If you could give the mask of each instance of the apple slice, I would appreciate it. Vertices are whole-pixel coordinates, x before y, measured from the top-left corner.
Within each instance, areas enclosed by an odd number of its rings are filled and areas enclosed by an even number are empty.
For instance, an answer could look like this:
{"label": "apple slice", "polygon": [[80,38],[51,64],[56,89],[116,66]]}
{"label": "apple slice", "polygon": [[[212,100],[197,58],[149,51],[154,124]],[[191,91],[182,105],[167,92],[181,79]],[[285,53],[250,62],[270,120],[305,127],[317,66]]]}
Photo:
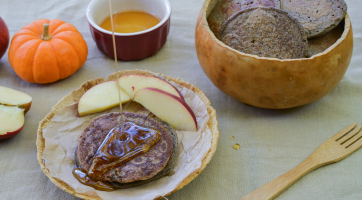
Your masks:
{"label": "apple slice", "polygon": [[138,90],[134,97],[134,101],[138,102],[162,120],[168,123],[177,130],[190,131],[197,131],[197,123],[196,118],[193,112],[186,102],[178,97],[172,94],[166,92],[157,88],[151,88],[149,87]]}
{"label": "apple slice", "polygon": [[23,127],[24,123],[24,109],[14,106],[10,106],[0,105],[0,139],[4,139],[9,138],[14,136],[19,132],[20,132]]}
{"label": "apple slice", "polygon": [[30,109],[32,102],[32,97],[22,92],[9,88],[2,86],[0,86],[0,104],[12,106],[17,106],[26,110],[23,112],[25,113]]}
{"label": "apple slice", "polygon": [[[80,117],[85,115],[92,114],[94,113],[103,111],[116,106],[119,105],[119,98],[117,89],[117,85],[116,81],[109,81],[98,84],[87,91],[86,91],[80,99],[78,105],[78,112]],[[120,88],[121,94],[121,102],[124,103],[130,100],[131,99],[129,95]]]}
{"label": "apple slice", "polygon": [[134,98],[135,93],[140,89],[148,87],[157,88],[164,91],[174,95],[182,99],[183,99],[183,97],[177,89],[172,85],[166,81],[156,77],[143,75],[135,75],[129,74],[131,75],[126,75],[119,78],[119,83],[120,85],[131,98]]}

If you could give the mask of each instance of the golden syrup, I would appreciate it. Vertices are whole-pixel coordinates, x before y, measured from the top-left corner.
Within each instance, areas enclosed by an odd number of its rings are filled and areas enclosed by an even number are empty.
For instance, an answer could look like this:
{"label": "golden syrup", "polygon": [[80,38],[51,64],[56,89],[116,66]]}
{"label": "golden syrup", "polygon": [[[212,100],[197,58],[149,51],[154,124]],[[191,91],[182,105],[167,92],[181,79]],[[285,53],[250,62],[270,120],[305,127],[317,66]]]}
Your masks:
{"label": "golden syrup", "polygon": [[240,147],[241,146],[237,143],[233,145],[233,148],[236,150],[238,150]]}
{"label": "golden syrup", "polygon": [[[154,15],[143,11],[137,10],[130,10],[128,11],[124,11],[113,14],[114,32],[119,33],[130,33],[143,31],[148,29],[158,24],[161,21]],[[106,30],[111,31],[112,31],[111,23],[111,19],[109,15],[100,25],[100,27]]]}
{"label": "golden syrup", "polygon": [[98,190],[107,191],[112,191],[116,189],[110,184],[106,182],[94,180],[93,178],[89,177],[87,171],[81,168],[79,168],[76,166],[75,166],[72,172],[73,176],[81,183],[88,186],[92,187]]}
{"label": "golden syrup", "polygon": [[104,140],[92,160],[92,163],[88,172],[78,166],[75,166],[72,173],[75,178],[84,185],[87,185],[99,190],[107,191],[111,191],[115,189],[114,186],[105,181],[100,180],[103,174],[110,170],[122,165],[132,159],[148,151],[161,137],[161,132],[139,126],[131,122],[127,122],[113,128]]}
{"label": "golden syrup", "polygon": [[127,122],[112,129],[103,142],[99,148],[97,152],[92,161],[88,174],[90,176],[95,180],[99,180],[105,172],[106,172],[125,163],[141,154],[146,153],[161,137],[160,132],[155,130],[150,129],[139,126],[131,122]]}

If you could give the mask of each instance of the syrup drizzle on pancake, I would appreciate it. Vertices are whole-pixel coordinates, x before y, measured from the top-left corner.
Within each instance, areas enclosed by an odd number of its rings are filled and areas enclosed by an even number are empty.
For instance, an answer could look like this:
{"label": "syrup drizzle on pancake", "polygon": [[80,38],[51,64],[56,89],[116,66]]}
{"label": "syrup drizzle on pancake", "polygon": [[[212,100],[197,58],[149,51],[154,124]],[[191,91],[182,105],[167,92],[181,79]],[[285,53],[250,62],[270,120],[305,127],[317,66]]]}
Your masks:
{"label": "syrup drizzle on pancake", "polygon": [[73,176],[81,183],[88,186],[92,187],[98,190],[107,191],[111,191],[115,190],[115,187],[112,185],[108,183],[103,181],[99,181],[95,180],[89,176],[86,170],[82,169],[83,168],[74,167],[73,171],[72,172]]}
{"label": "syrup drizzle on pancake", "polygon": [[88,174],[93,178],[97,180],[101,179],[102,175],[109,170],[121,165],[138,156],[142,154],[147,152],[161,137],[160,132],[152,129],[142,127],[135,124],[131,122],[128,122],[117,126],[111,130],[98,149],[98,150],[92,161]]}
{"label": "syrup drizzle on pancake", "polygon": [[83,184],[87,185],[99,190],[110,191],[115,190],[115,187],[105,181],[100,181],[103,174],[110,170],[122,165],[136,157],[146,152],[154,145],[158,142],[161,137],[161,133],[155,130],[139,126],[131,122],[127,122],[114,127],[108,134],[98,149],[98,150],[92,160],[92,164],[88,172],[76,165],[73,170],[73,174],[76,179]]}

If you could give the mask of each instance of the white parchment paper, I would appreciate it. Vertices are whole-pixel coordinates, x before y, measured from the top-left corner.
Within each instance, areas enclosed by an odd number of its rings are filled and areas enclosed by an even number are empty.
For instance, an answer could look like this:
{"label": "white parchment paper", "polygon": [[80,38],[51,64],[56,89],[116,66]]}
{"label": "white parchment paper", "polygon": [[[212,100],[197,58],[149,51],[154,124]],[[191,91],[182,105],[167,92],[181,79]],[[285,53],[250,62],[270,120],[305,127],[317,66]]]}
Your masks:
{"label": "white parchment paper", "polygon": [[[43,154],[45,165],[49,170],[51,176],[60,179],[68,184],[78,193],[96,194],[106,200],[118,199],[127,200],[131,200],[135,199],[144,200],[153,199],[157,197],[163,196],[174,190],[185,178],[200,168],[203,159],[211,147],[212,134],[207,124],[209,117],[207,111],[207,107],[201,99],[192,91],[175,83],[172,83],[181,93],[195,114],[198,125],[198,132],[181,131],[177,131],[178,143],[178,154],[173,175],[164,177],[147,184],[127,189],[119,189],[111,192],[99,191],[82,184],[76,180],[72,174],[72,169],[74,162],[74,153],[77,146],[77,140],[82,131],[94,117],[107,113],[120,111],[118,107],[107,111],[82,117],[78,117],[77,110],[77,104],[73,104],[65,107],[57,113],[49,124],[47,128],[43,130],[43,136],[45,139],[45,148]],[[148,112],[143,109],[140,110],[131,103],[125,105],[124,111],[143,112]]]}

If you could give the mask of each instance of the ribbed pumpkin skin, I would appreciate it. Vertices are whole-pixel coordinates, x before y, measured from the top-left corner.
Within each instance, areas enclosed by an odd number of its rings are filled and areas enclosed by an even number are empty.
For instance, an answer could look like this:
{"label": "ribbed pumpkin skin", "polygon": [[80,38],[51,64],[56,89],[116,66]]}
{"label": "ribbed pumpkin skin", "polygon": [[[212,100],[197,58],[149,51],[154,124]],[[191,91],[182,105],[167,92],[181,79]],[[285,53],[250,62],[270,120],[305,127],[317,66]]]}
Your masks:
{"label": "ribbed pumpkin skin", "polygon": [[[44,19],[39,19],[27,25],[14,35],[11,42],[8,55],[9,61],[18,76],[28,82],[44,84],[54,82],[67,77],[76,72],[86,61],[88,52],[87,45],[82,36],[74,26],[57,19],[50,20]],[[52,38],[47,41],[41,39],[44,24],[49,24],[49,34]]]}

